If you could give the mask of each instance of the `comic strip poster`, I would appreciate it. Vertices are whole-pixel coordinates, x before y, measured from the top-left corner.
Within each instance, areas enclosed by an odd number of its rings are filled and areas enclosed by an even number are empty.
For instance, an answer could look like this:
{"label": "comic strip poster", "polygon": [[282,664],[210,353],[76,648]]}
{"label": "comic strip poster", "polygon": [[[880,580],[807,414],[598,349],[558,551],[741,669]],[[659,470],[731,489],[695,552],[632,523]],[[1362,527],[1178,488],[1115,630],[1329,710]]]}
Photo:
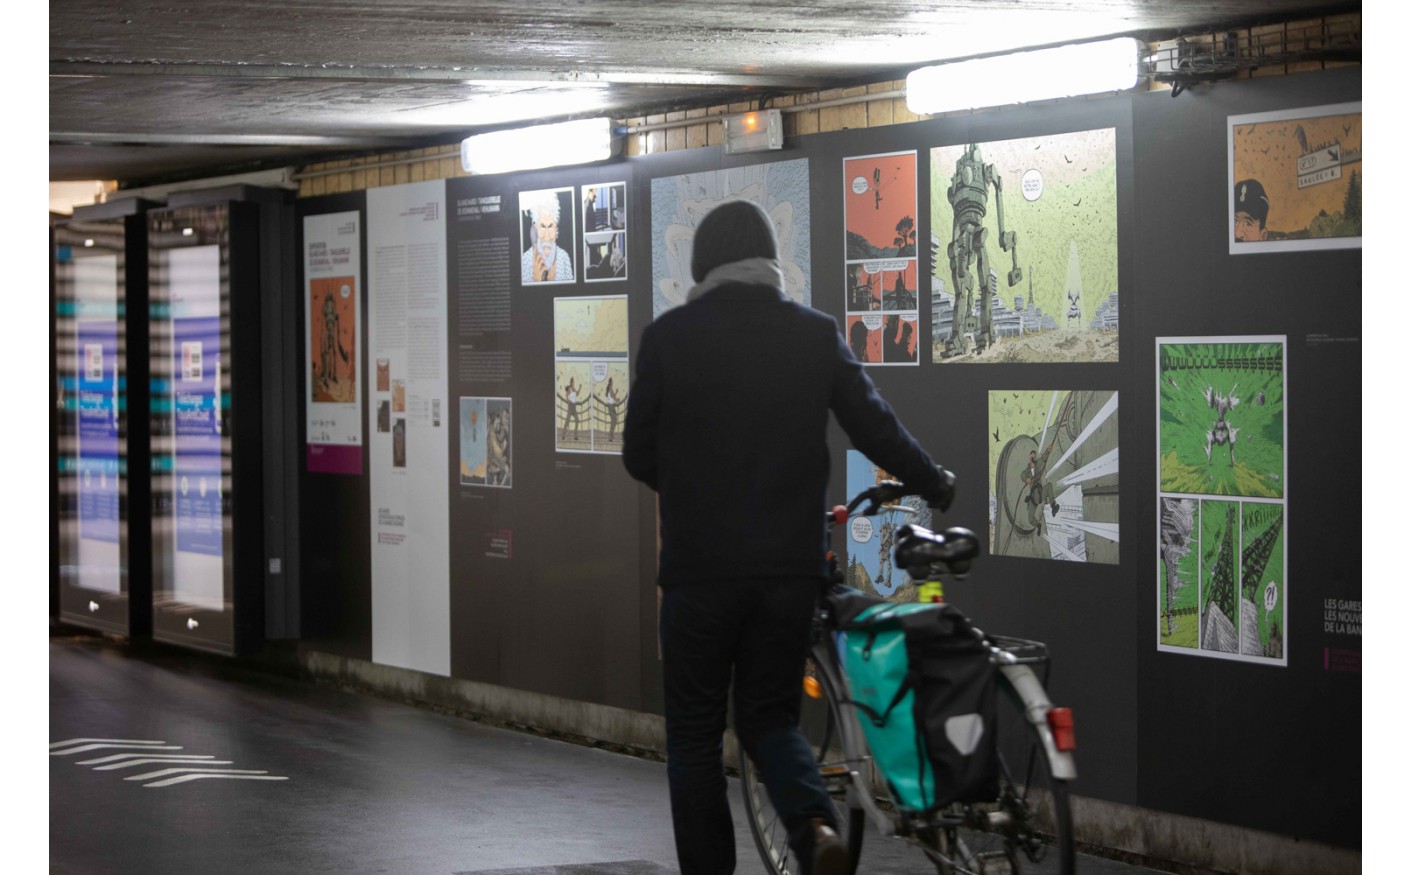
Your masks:
{"label": "comic strip poster", "polygon": [[918,306],[917,209],[917,152],[904,152],[844,159],[845,258],[846,302],[849,347],[860,362],[869,365],[915,365],[919,363],[920,327]]}
{"label": "comic strip poster", "polygon": [[[908,523],[931,527],[933,515],[923,500],[915,496],[907,496],[882,507],[877,515],[863,516],[859,511],[848,520],[844,534],[838,530],[834,535],[834,549],[842,562],[845,553],[845,581],[848,586],[898,602],[917,601],[917,587],[909,578],[904,569],[895,566],[893,554],[896,530]],[[846,456],[847,471],[846,478],[847,496],[853,496],[883,480],[894,479],[889,473],[875,465],[859,451],[848,450]],[[836,549],[839,539],[845,539],[846,551]]]}
{"label": "comic strip poster", "polygon": [[1118,394],[1114,391],[1028,391],[998,390],[989,392],[990,553],[998,555],[1105,564],[1119,564],[1119,471]]}
{"label": "comic strip poster", "polygon": [[1228,143],[1229,253],[1240,254],[1361,247],[1362,137],[1361,102],[1355,102],[1292,110],[1228,117]]}
{"label": "comic strip poster", "polygon": [[931,150],[931,247],[933,254],[931,342],[934,362],[1111,362],[1119,360],[1116,149],[1115,129],[1109,128],[1008,140],[937,147]]}
{"label": "comic strip poster", "polygon": [[304,216],[305,322],[307,326],[306,465],[309,472],[355,474],[362,473],[362,385],[359,377],[361,269],[359,213],[352,212]]}
{"label": "comic strip poster", "polygon": [[572,188],[520,192],[519,198],[521,245],[521,284],[526,285],[561,285],[575,282],[574,243],[574,192]]}
{"label": "comic strip poster", "polygon": [[512,398],[462,397],[460,399],[460,452],[459,479],[461,485],[512,489]]}
{"label": "comic strip poster", "polygon": [[695,285],[690,269],[695,229],[707,213],[726,200],[747,200],[758,204],[773,220],[786,296],[801,304],[811,306],[810,196],[807,158],[652,179],[651,214],[653,319],[686,302],[689,290]]}
{"label": "comic strip poster", "polygon": [[581,187],[581,199],[583,214],[583,261],[585,282],[597,282],[627,279],[627,232],[628,214],[625,182],[585,185]]}
{"label": "comic strip poster", "polygon": [[554,302],[555,398],[555,447],[560,452],[621,454],[626,406],[629,390],[627,296],[620,296],[556,298]]}
{"label": "comic strip poster", "polygon": [[1287,646],[1286,498],[1287,492],[1285,336],[1157,338],[1159,466],[1158,646],[1160,650],[1285,666]]}

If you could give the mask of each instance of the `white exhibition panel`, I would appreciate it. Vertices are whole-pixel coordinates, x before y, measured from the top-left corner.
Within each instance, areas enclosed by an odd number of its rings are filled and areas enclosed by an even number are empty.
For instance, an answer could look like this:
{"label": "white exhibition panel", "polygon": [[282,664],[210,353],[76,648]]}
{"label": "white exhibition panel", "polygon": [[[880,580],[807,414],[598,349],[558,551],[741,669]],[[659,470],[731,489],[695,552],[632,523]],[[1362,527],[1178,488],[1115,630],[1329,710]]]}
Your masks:
{"label": "white exhibition panel", "polygon": [[[372,661],[446,676],[450,674],[448,418],[445,241],[445,181],[437,180],[368,190],[367,197],[369,263],[367,384],[370,388],[367,426],[371,498]],[[388,406],[379,423],[379,407]]]}

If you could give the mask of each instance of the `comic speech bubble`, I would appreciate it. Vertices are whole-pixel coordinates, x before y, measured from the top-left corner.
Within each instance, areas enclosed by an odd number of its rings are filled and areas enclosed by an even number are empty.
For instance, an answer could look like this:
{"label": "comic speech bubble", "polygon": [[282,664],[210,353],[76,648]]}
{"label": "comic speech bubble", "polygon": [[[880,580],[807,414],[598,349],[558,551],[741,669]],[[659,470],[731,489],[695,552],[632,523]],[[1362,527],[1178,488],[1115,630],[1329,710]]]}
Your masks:
{"label": "comic speech bubble", "polygon": [[861,317],[864,324],[869,331],[879,329],[883,323],[883,316],[874,314],[868,314]]}
{"label": "comic speech bubble", "polygon": [[592,379],[596,382],[602,382],[607,378],[608,368],[607,363],[599,362],[594,362],[591,366]]}
{"label": "comic speech bubble", "polygon": [[904,313],[900,315],[902,322],[907,322],[914,323],[918,321],[918,314]]}
{"label": "comic speech bubble", "polygon": [[343,284],[340,290],[340,294],[342,298],[346,299],[350,297],[351,291],[349,284]]}
{"label": "comic speech bubble", "polygon": [[1266,611],[1271,612],[1274,610],[1278,602],[1278,593],[1277,586],[1275,581],[1269,581],[1264,590],[1264,599]]}
{"label": "comic speech bubble", "polygon": [[904,271],[912,262],[907,259],[894,259],[890,260],[865,262],[864,265],[867,272],[873,274],[885,271],[890,272]]}
{"label": "comic speech bubble", "polygon": [[1021,181],[1021,191],[1027,201],[1034,202],[1040,198],[1044,189],[1044,182],[1041,172],[1035,169],[1030,169],[1023,174]]}
{"label": "comic speech bubble", "polygon": [[868,183],[865,177],[859,175],[852,180],[852,191],[858,195],[864,194],[868,189]]}
{"label": "comic speech bubble", "polygon": [[853,541],[860,543],[866,543],[872,538],[873,532],[873,525],[871,519],[861,516],[852,518],[850,525],[850,533]]}

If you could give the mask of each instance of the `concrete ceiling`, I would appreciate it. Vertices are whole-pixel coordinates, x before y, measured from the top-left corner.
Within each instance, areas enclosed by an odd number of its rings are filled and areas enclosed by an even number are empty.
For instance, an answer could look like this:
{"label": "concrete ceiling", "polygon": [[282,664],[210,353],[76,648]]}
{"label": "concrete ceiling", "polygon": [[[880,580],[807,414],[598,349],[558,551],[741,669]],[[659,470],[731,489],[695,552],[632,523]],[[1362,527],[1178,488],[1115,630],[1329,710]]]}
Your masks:
{"label": "concrete ceiling", "polygon": [[757,0],[559,0],[467,0],[324,2],[320,0],[121,0],[67,0],[49,5],[50,180],[111,179],[147,183],[306,162],[314,158],[370,150],[390,151],[456,141],[471,131],[521,121],[594,114],[622,116],[895,78],[926,62],[1116,34],[1155,39],[1237,25],[1281,22],[1337,12],[1360,12],[1361,3],[1314,0],[986,0],[807,0],[790,4]]}

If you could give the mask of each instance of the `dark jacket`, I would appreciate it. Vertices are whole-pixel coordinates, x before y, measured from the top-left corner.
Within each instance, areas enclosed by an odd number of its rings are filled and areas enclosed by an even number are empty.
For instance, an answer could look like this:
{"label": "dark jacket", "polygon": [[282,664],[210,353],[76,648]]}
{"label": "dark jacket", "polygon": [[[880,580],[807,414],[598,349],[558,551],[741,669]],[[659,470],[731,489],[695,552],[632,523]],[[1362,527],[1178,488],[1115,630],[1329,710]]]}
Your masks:
{"label": "dark jacket", "polygon": [[625,422],[623,461],[629,473],[659,493],[661,530],[660,581],[663,586],[708,578],[823,575],[826,571],[824,522],[830,462],[825,433],[830,409],[857,448],[891,474],[926,495],[941,487],[934,463],[906,431],[846,345],[832,317],[790,301],[776,288],[735,283],[721,286],[661,316],[643,332]]}

